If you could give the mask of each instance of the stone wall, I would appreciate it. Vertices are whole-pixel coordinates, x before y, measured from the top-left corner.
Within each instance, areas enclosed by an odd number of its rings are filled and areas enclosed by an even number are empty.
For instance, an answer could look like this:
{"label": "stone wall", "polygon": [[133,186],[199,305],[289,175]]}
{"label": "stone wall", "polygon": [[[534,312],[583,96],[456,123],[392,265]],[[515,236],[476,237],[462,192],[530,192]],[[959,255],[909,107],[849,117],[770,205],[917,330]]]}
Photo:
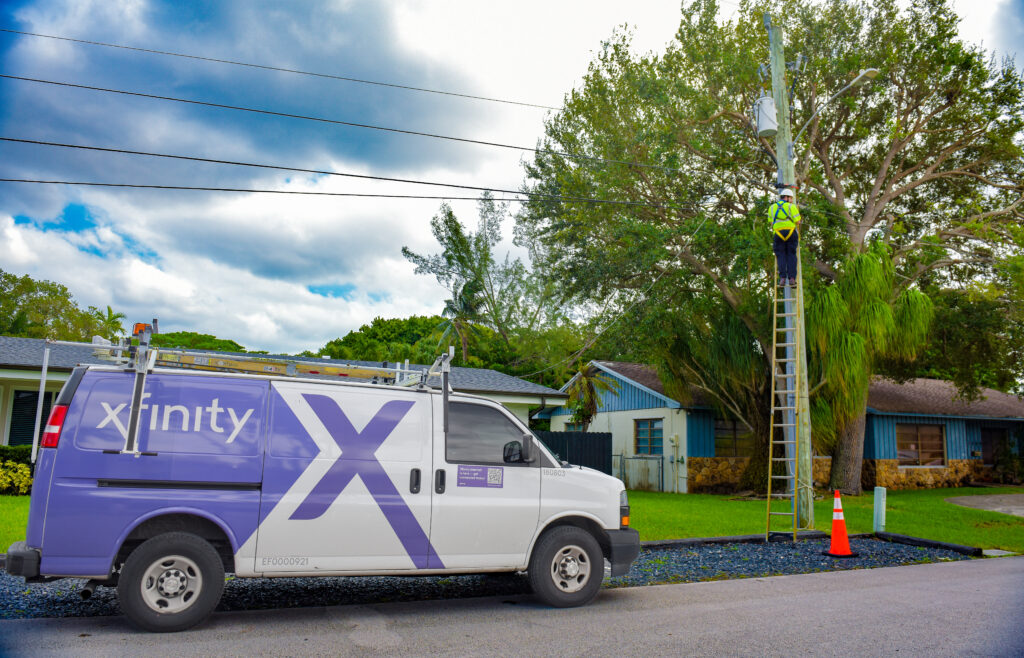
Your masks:
{"label": "stone wall", "polygon": [[898,467],[898,460],[873,460],[865,459],[863,463],[862,478],[862,487],[868,489],[878,486],[890,489],[923,489],[966,486],[974,478],[977,467],[976,460],[949,460],[945,467]]}
{"label": "stone wall", "polygon": [[689,457],[687,461],[688,475],[688,492],[693,493],[730,493],[736,491],[740,481],[740,477],[750,459],[746,457]]}

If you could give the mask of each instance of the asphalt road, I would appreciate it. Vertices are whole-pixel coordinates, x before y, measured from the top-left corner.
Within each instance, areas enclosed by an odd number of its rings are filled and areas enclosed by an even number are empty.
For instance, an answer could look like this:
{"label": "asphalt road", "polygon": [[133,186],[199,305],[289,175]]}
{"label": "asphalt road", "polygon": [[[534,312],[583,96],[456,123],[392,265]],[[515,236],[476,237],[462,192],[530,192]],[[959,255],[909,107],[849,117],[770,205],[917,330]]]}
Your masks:
{"label": "asphalt road", "polygon": [[270,656],[341,655],[576,656],[679,655],[1024,656],[1024,556],[877,569],[607,590],[589,607],[565,610],[548,609],[523,596],[289,610],[219,613],[194,631],[162,635],[133,632],[121,617],[0,621],[0,647],[5,655],[135,656],[139,655]]}

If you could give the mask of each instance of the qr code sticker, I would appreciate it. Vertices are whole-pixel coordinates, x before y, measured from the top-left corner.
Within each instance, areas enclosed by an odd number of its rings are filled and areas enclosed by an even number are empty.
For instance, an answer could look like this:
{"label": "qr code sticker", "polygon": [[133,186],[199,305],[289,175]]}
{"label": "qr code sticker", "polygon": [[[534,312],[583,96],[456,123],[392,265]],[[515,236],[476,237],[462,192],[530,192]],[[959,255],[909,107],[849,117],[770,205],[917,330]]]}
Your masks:
{"label": "qr code sticker", "polygon": [[501,486],[502,480],[503,470],[500,468],[488,468],[487,475],[487,485]]}

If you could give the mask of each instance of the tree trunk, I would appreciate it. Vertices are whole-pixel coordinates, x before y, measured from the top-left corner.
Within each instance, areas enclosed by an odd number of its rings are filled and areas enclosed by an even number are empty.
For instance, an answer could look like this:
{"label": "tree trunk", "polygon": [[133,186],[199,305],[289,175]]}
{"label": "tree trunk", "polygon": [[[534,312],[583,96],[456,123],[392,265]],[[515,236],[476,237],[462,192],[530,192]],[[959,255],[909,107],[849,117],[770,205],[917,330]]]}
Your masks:
{"label": "tree trunk", "polygon": [[[741,490],[752,490],[757,493],[764,495],[767,491],[769,455],[769,442],[770,420],[768,414],[766,413],[749,419],[754,435],[754,451],[741,476],[739,485]],[[764,399],[770,398],[766,393]]]}
{"label": "tree trunk", "polygon": [[832,459],[830,479],[830,488],[840,490],[843,494],[852,495],[860,495],[862,491],[861,480],[863,464],[864,441],[866,420],[866,400],[861,406],[860,413],[844,425],[839,432],[839,439]]}

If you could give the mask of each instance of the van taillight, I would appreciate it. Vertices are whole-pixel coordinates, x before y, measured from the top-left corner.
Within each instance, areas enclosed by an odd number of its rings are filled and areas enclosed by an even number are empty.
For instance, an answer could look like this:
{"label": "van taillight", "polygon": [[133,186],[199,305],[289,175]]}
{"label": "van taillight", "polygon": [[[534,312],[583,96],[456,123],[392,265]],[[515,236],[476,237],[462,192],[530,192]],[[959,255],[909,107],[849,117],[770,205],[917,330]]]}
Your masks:
{"label": "van taillight", "polygon": [[57,405],[52,408],[48,421],[41,436],[40,447],[47,448],[56,448],[58,443],[68,408],[68,405]]}

